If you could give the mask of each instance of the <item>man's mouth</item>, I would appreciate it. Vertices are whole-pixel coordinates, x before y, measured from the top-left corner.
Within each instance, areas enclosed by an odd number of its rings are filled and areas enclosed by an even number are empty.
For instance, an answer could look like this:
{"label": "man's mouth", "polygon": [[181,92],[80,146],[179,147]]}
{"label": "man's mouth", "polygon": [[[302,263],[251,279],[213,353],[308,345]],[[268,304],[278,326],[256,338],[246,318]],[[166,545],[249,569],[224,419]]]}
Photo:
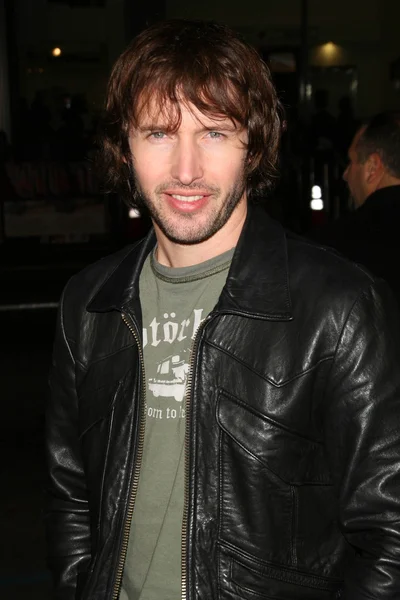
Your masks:
{"label": "man's mouth", "polygon": [[190,196],[177,194],[170,194],[173,198],[179,201],[186,202],[194,202],[200,200],[204,197],[204,194],[198,195],[194,195]]}

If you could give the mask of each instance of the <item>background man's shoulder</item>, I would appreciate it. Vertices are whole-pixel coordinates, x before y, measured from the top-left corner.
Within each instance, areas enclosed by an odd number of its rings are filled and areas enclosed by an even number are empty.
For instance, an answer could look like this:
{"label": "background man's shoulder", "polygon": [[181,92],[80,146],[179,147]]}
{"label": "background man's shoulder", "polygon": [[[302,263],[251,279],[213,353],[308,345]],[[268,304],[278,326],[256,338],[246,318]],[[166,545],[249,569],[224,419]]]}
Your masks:
{"label": "background man's shoulder", "polygon": [[373,286],[380,280],[365,267],[347,258],[334,249],[295,235],[288,232],[287,237],[289,282],[292,293],[306,294],[311,301],[323,298],[330,303],[335,299],[341,300],[343,304],[347,301],[351,303],[364,291]]}

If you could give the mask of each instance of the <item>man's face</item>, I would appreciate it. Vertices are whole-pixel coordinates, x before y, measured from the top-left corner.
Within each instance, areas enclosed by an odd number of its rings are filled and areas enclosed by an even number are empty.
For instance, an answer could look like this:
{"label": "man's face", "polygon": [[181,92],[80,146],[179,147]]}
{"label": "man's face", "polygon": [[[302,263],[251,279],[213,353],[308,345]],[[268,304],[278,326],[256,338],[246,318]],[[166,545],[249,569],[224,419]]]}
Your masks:
{"label": "man's face", "polygon": [[371,192],[368,182],[368,162],[360,163],[358,158],[356,148],[358,141],[364,130],[363,128],[358,132],[356,133],[348,152],[349,163],[343,175],[343,179],[347,182],[350,192],[356,207],[358,207],[362,205]]}
{"label": "man's face", "polygon": [[149,211],[156,229],[157,236],[179,244],[195,244],[203,242],[232,225],[237,220],[243,219],[246,211],[246,200],[244,168],[247,153],[246,149],[247,135],[245,131],[235,127],[229,118],[211,118],[202,114],[192,105],[181,104],[182,119],[177,132],[170,132],[155,102],[142,112],[138,127],[130,132],[129,142],[136,185]]}

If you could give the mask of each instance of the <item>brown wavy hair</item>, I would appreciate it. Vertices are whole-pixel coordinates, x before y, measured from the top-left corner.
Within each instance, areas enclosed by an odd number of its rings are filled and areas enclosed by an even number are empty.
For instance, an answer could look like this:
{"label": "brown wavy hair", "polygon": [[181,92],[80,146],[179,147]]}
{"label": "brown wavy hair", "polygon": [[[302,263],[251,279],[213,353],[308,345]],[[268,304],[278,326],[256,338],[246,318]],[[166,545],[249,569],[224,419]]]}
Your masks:
{"label": "brown wavy hair", "polygon": [[128,139],[130,130],[137,125],[142,111],[150,99],[157,97],[162,114],[168,119],[171,130],[177,130],[181,121],[180,101],[193,104],[203,114],[214,117],[228,117],[237,125],[246,129],[248,135],[246,169],[247,186],[248,194],[254,198],[265,196],[277,178],[277,165],[281,125],[281,108],[268,68],[256,51],[226,26],[210,22],[171,20],[155,24],[138,35],[116,61],[109,80],[101,140],[101,167],[106,179],[106,190],[117,192],[129,206],[141,206],[140,198],[136,192]]}

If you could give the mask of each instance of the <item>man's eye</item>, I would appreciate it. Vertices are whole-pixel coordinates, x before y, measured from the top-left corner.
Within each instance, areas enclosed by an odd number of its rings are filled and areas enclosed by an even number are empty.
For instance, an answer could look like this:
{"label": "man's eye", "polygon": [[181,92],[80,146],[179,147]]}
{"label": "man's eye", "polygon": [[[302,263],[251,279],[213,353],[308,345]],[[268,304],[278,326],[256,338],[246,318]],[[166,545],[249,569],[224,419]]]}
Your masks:
{"label": "man's eye", "polygon": [[209,131],[209,136],[213,139],[218,139],[223,137],[223,134],[217,131]]}
{"label": "man's eye", "polygon": [[160,131],[155,131],[157,132],[152,132],[150,135],[151,138],[156,139],[162,139],[164,138],[166,134],[165,133]]}

